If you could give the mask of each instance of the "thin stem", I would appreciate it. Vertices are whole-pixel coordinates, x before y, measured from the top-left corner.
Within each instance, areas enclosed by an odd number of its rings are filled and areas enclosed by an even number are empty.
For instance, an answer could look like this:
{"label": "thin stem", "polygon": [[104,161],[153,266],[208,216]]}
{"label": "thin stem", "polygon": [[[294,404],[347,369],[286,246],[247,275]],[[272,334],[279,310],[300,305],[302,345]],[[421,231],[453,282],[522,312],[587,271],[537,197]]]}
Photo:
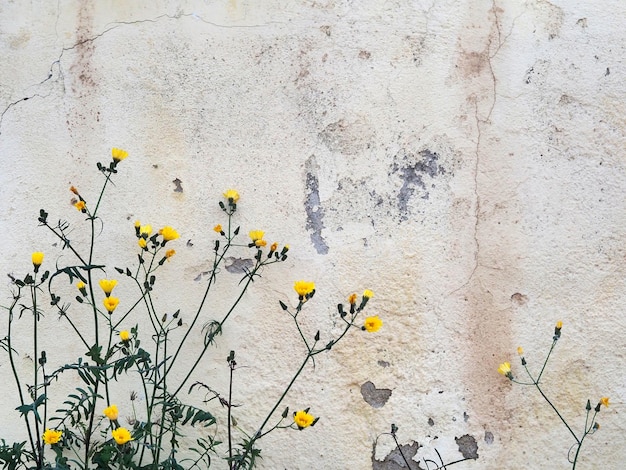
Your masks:
{"label": "thin stem", "polygon": [[[33,401],[37,403],[38,395],[38,365],[39,361],[38,348],[38,323],[37,300],[37,287],[33,286],[31,289],[31,294],[33,302],[33,345],[34,355],[33,359],[34,363],[34,386]],[[40,468],[43,464],[43,451],[41,445],[40,439],[38,438],[40,434],[39,422],[37,409],[35,407],[35,433],[37,437],[37,461]],[[37,268],[35,271],[35,277],[37,273]]]}
{"label": "thin stem", "polygon": [[548,362],[550,356],[559,338],[555,338],[549,351],[544,362],[544,363],[538,376],[537,375],[536,383],[539,383],[541,377],[543,373]]}
{"label": "thin stem", "polygon": [[544,393],[541,389],[538,383],[535,383],[535,385],[538,390],[542,396],[554,411],[569,431],[579,445],[582,441],[578,438],[574,432],[565,420],[557,409]]}
{"label": "thin stem", "polygon": [[228,436],[229,465],[230,468],[233,468],[233,463],[232,456],[233,458],[232,435],[232,419],[231,417],[232,399],[233,382],[234,366],[233,361],[230,361],[229,368],[230,368],[229,385],[229,391],[227,408]]}

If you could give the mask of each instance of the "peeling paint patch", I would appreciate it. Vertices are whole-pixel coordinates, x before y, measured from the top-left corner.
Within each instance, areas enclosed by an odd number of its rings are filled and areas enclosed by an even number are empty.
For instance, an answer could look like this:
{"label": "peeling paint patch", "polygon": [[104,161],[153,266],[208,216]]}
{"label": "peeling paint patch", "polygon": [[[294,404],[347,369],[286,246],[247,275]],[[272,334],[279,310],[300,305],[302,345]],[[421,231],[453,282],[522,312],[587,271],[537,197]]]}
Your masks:
{"label": "peeling paint patch", "polygon": [[175,186],[174,191],[175,192],[183,193],[182,183],[182,180],[178,179],[180,178],[176,178],[172,181]]}
{"label": "peeling paint patch", "polygon": [[390,363],[386,361],[382,360],[378,360],[377,363],[380,366],[385,368],[390,366]]}
{"label": "peeling paint patch", "polygon": [[494,441],[494,437],[493,433],[489,431],[485,431],[485,433],[484,440],[486,444],[492,444]]}
{"label": "peeling paint patch", "polygon": [[[400,450],[397,448],[390,452],[382,461],[375,459],[375,444],[372,454],[372,470],[423,470],[419,463],[414,461],[413,458],[417,453],[420,446],[417,442],[412,442],[414,443],[400,446]],[[403,453],[410,465],[410,467],[407,466],[402,456]],[[400,452],[401,449],[402,455]]]}
{"label": "peeling paint patch", "polygon": [[409,209],[409,203],[412,197],[419,191],[422,199],[429,199],[429,193],[424,178],[426,177],[433,178],[446,173],[445,169],[439,163],[440,156],[435,152],[426,149],[419,152],[417,155],[403,151],[401,154],[397,155],[391,169],[391,174],[398,174],[403,183],[397,195],[398,205],[402,220],[407,220]]}
{"label": "peeling paint patch", "polygon": [[460,452],[464,458],[469,459],[478,459],[478,447],[476,439],[472,435],[467,434],[455,439],[457,444]]}
{"label": "peeling paint patch", "polygon": [[387,402],[393,391],[389,389],[377,389],[375,385],[370,381],[368,381],[361,385],[360,390],[364,400],[374,408],[380,408],[384,406]]}
{"label": "peeling paint patch", "polygon": [[329,249],[321,233],[324,226],[323,220],[325,212],[320,203],[319,188],[319,181],[317,175],[317,164],[315,156],[311,156],[306,162],[305,166],[306,170],[306,180],[305,182],[307,193],[305,201],[305,209],[307,216],[306,230],[311,231],[310,238],[318,254],[327,254]]}
{"label": "peeling paint patch", "polygon": [[225,258],[225,268],[228,272],[233,273],[243,273],[250,269],[255,265],[252,259],[246,259],[231,257]]}

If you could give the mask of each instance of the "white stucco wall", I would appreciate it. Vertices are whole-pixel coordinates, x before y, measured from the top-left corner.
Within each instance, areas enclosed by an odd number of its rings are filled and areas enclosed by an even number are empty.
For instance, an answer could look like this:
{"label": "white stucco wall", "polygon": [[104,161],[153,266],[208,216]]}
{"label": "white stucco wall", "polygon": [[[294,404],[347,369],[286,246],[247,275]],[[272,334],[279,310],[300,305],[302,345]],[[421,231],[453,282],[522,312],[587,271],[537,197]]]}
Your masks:
{"label": "white stucco wall", "polygon": [[[600,413],[601,430],[586,440],[578,469],[619,468],[626,459],[622,402],[626,399],[624,291],[626,208],[624,1],[553,1],[228,1],[1,2],[0,7],[1,68],[0,81],[0,214],[4,246],[0,272],[21,275],[30,268],[30,252],[43,250],[50,265],[66,256],[47,232],[36,227],[39,208],[79,226],[82,216],[70,205],[70,184],[93,198],[102,182],[94,163],[106,160],[112,146],[130,151],[104,201],[99,258],[111,266],[133,262],[135,254],[133,220],[177,227],[181,235],[160,292],[163,311],[191,309],[201,295],[216,223],[224,222],[216,201],[229,186],[241,192],[239,220],[245,229],[265,229],[268,240],[291,244],[290,260],[263,274],[203,367],[202,379],[224,387],[227,370],[223,359],[233,348],[242,367],[237,395],[239,422],[253,429],[298,365],[302,353],[295,332],[276,304],[293,298],[292,281],[303,278],[316,281],[317,295],[305,312],[309,328],[327,338],[337,331],[335,306],[351,293],[369,287],[377,293],[368,308],[385,321],[377,335],[354,334],[307,371],[286,401],[293,408],[310,406],[321,422],[305,432],[278,432],[261,443],[264,469],[371,468],[392,450],[392,442],[383,439],[373,452],[375,438],[396,422],[402,442],[418,441],[431,458],[435,447],[450,461],[461,457],[454,439],[468,434],[477,442],[479,459],[453,467],[463,469],[570,468],[565,454],[572,443],[565,429],[533,389],[512,386],[495,371],[507,359],[517,366],[516,347],[523,344],[532,367],[541,361],[550,344],[554,321],[564,321],[563,336],[545,375],[545,387],[572,425],[583,428],[585,400],[609,396],[613,405]],[[2,358],[1,438],[19,438],[8,366]],[[84,353],[65,324],[51,315],[45,321],[53,336],[47,354]],[[375,409],[362,398],[361,386],[368,381],[393,393],[385,405]],[[222,296],[233,294],[238,275],[223,272]],[[11,290],[7,277],[0,288],[0,305],[8,305]]]}

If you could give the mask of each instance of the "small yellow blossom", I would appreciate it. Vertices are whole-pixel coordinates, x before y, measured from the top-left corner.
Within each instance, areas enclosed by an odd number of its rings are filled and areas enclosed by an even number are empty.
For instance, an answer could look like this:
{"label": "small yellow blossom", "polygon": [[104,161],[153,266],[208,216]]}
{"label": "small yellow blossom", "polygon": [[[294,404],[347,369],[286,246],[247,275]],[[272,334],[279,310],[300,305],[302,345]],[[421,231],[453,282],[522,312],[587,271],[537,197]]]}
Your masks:
{"label": "small yellow blossom", "polygon": [[519,356],[522,356],[524,353],[524,351],[522,347],[520,345],[517,349],[517,352]]}
{"label": "small yellow blossom", "polygon": [[151,235],[152,231],[152,226],[148,224],[146,225],[140,226],[139,230],[140,236],[144,237],[142,238],[147,238]]}
{"label": "small yellow blossom", "polygon": [[79,289],[80,290],[85,289],[86,285],[84,282],[80,281],[76,284],[77,289]]}
{"label": "small yellow blossom", "polygon": [[277,251],[278,245],[275,241],[270,247],[270,251],[273,252]]}
{"label": "small yellow blossom", "polygon": [[557,320],[555,328],[559,330],[562,329],[563,324],[562,321],[558,321]]}
{"label": "small yellow blossom", "polygon": [[139,246],[144,249],[147,247],[147,243],[145,239],[143,238],[139,238],[138,243]]}
{"label": "small yellow blossom", "polygon": [[230,201],[231,200],[236,203],[239,199],[239,195],[237,191],[233,189],[228,189],[223,195],[224,197]]}
{"label": "small yellow blossom", "polygon": [[125,342],[129,340],[130,338],[130,334],[128,330],[121,330],[119,334],[121,340]]}
{"label": "small yellow blossom", "polygon": [[103,413],[109,420],[113,421],[117,420],[119,415],[117,406],[113,404],[108,407],[104,409]]}
{"label": "small yellow blossom", "polygon": [[608,408],[609,406],[609,397],[602,397],[600,400],[600,404],[603,405]]}
{"label": "small yellow blossom", "polygon": [[499,365],[498,372],[499,373],[505,376],[510,379],[512,379],[513,378],[511,370],[510,363],[509,362],[505,362]]}
{"label": "small yellow blossom", "polygon": [[294,421],[296,425],[297,425],[299,429],[303,429],[310,426],[315,420],[315,417],[303,410],[301,410],[294,413]]}
{"label": "small yellow blossom", "polygon": [[111,313],[115,310],[119,303],[119,299],[115,297],[110,296],[104,298],[103,303],[108,312]]}
{"label": "small yellow blossom", "polygon": [[261,239],[262,240],[256,240],[255,242],[255,246],[260,247],[264,247],[268,244],[267,243],[265,240]]}
{"label": "small yellow blossom", "polygon": [[164,226],[159,232],[159,233],[163,238],[165,242],[177,239],[180,235],[179,234],[175,229],[170,226]]}
{"label": "small yellow blossom", "polygon": [[365,320],[364,325],[365,331],[366,329],[369,333],[378,331],[381,327],[383,323],[381,319],[377,316],[372,316],[374,317],[367,317]]}
{"label": "small yellow blossom", "polygon": [[74,202],[74,206],[78,211],[82,212],[86,210],[86,205],[85,201],[81,201],[83,200],[79,201],[78,200],[75,204]]}
{"label": "small yellow blossom", "polygon": [[63,432],[59,430],[54,430],[46,429],[42,436],[42,441],[43,439],[44,444],[51,445],[55,444],[59,442],[62,436]]}
{"label": "small yellow blossom", "polygon": [[258,230],[253,230],[249,232],[249,235],[252,241],[256,243],[257,240],[262,240],[264,235],[264,231]]}
{"label": "small yellow blossom", "polygon": [[117,284],[117,280],[100,279],[99,284],[101,288],[106,295],[108,297]]}
{"label": "small yellow blossom", "polygon": [[168,260],[169,262],[169,258],[170,258],[176,254],[176,251],[173,249],[171,249],[166,251],[165,256]]}
{"label": "small yellow blossom", "polygon": [[218,225],[214,226],[213,230],[217,233],[221,233],[223,230],[221,224],[216,224]]}
{"label": "small yellow blossom", "polygon": [[356,293],[352,293],[348,298],[349,303],[352,305],[356,304],[357,299],[357,295]]}
{"label": "small yellow blossom", "polygon": [[294,283],[294,289],[297,293],[301,299],[310,294],[315,290],[315,286],[314,282],[300,280]]}
{"label": "small yellow blossom", "polygon": [[133,439],[130,432],[125,428],[121,427],[111,431],[111,434],[114,439],[118,445],[122,445],[128,442],[133,440]]}
{"label": "small yellow blossom", "polygon": [[363,293],[363,297],[367,299],[369,299],[374,296],[374,294],[372,290],[366,289]]}
{"label": "small yellow blossom", "polygon": [[134,223],[134,227],[136,228],[140,228],[141,224],[139,220],[136,220]]}
{"label": "small yellow blossom", "polygon": [[128,152],[122,149],[116,148],[112,148],[112,157],[114,161],[114,162],[118,163],[128,157]]}
{"label": "small yellow blossom", "polygon": [[31,257],[33,265],[37,268],[43,263],[44,256],[44,252],[33,252]]}

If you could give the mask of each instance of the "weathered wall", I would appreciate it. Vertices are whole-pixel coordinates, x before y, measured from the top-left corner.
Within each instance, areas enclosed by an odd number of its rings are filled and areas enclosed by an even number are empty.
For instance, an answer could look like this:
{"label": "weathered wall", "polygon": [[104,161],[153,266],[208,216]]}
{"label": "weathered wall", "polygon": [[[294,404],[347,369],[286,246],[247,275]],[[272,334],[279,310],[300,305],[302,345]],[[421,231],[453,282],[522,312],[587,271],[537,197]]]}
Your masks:
{"label": "weathered wall", "polygon": [[[601,414],[602,429],[586,441],[580,468],[619,468],[626,459],[625,426],[619,419],[626,393],[624,296],[626,206],[624,2],[552,1],[280,1],[110,2],[3,2],[0,6],[2,65],[0,92],[0,196],[4,246],[0,272],[25,273],[33,250],[45,251],[51,264],[60,254],[51,236],[35,226],[39,207],[79,225],[82,217],[70,206],[69,184],[94,197],[101,180],[94,167],[116,145],[130,152],[104,204],[101,259],[118,266],[134,256],[133,220],[175,225],[181,233],[176,261],[166,267],[176,287],[162,296],[165,311],[187,306],[200,296],[215,224],[223,221],[217,202],[223,189],[235,186],[242,195],[239,218],[244,227],[265,229],[269,239],[292,244],[291,258],[259,281],[204,370],[223,385],[227,350],[237,350],[241,371],[239,420],[253,427],[297,366],[295,332],[276,306],[277,299],[293,299],[292,280],[304,278],[317,282],[318,294],[305,313],[327,338],[336,330],[334,304],[367,287],[377,292],[370,308],[385,321],[377,335],[355,334],[308,370],[287,400],[292,407],[310,406],[323,420],[307,432],[276,433],[263,444],[263,468],[401,468],[379,463],[394,447],[383,438],[372,453],[376,437],[396,422],[402,442],[419,441],[426,456],[436,447],[450,461],[461,457],[454,438],[477,442],[479,459],[455,466],[459,469],[569,468],[565,455],[571,442],[565,429],[533,389],[513,386],[495,372],[500,362],[509,359],[517,366],[515,347],[524,345],[531,365],[538,365],[549,346],[555,320],[564,321],[564,335],[545,377],[545,387],[577,429],[583,428],[585,400],[610,395],[613,405]],[[49,350],[82,352],[64,323],[48,318],[56,340]],[[14,438],[16,413],[5,397],[0,420],[3,437]],[[365,402],[361,390],[372,402],[373,387],[393,390],[387,402],[379,409]],[[1,305],[9,303],[9,281],[2,282]],[[2,395],[9,398],[15,389],[7,378],[2,385]],[[0,368],[8,379],[8,366],[3,359]]]}

